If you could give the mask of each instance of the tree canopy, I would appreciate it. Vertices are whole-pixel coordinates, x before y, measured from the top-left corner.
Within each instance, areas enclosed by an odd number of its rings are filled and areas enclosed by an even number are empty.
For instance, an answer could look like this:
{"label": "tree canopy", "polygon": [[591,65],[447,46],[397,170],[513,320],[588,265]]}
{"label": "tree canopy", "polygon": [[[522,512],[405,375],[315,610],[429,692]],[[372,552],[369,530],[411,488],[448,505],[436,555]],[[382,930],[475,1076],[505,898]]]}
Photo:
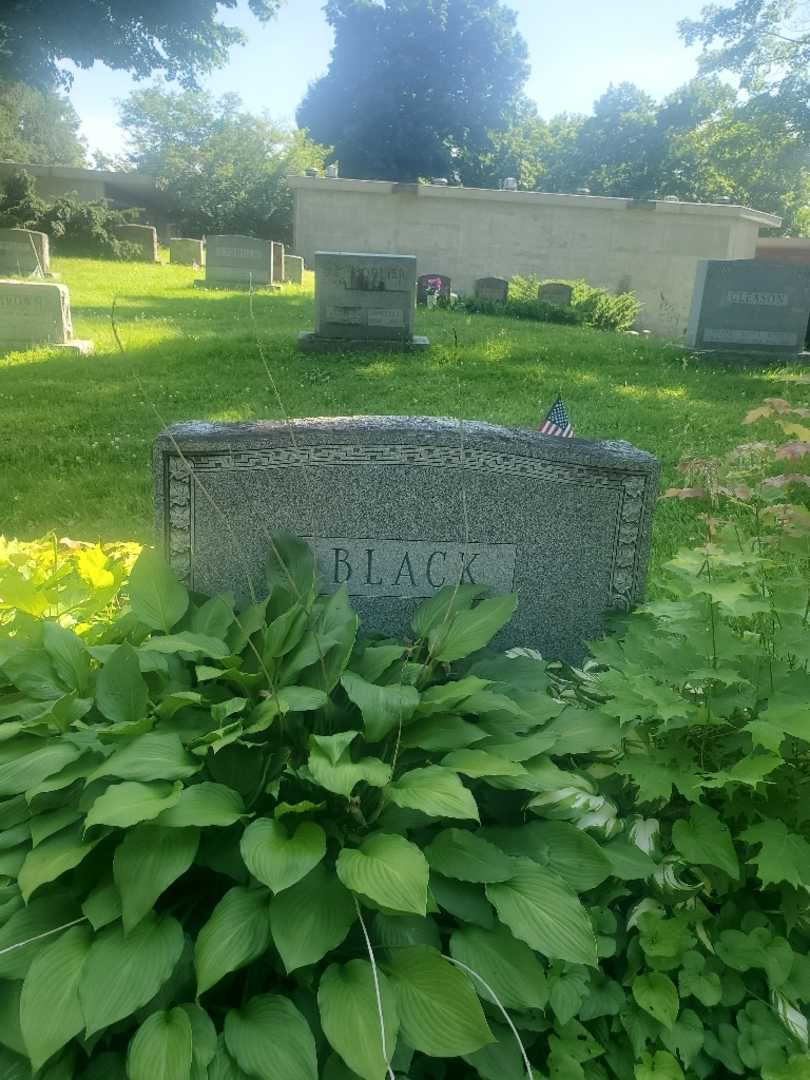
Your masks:
{"label": "tree canopy", "polygon": [[300,172],[309,167],[322,167],[327,150],[314,144],[303,131],[284,128],[265,115],[255,115],[243,109],[240,98],[232,93],[217,99],[206,93],[194,91],[174,92],[153,86],[131,93],[121,106],[121,124],[128,138],[129,152],[123,165],[153,173],[168,196],[174,221],[189,235],[223,232],[245,233],[282,240],[290,237],[292,198],[284,179],[289,172]]}
{"label": "tree canopy", "polygon": [[62,94],[48,90],[39,91],[20,82],[0,83],[0,159],[33,164],[79,166],[85,165],[86,146],[79,134],[80,119],[72,105]]}
{"label": "tree canopy", "polygon": [[332,146],[346,176],[407,181],[435,175],[452,176],[460,158],[476,153],[488,144],[488,132],[506,127],[517,106],[528,72],[527,47],[516,28],[516,15],[499,0],[328,0],[324,11],[336,35],[328,72],[310,87],[297,113],[298,122],[320,143]]}
{"label": "tree canopy", "polygon": [[[238,0],[81,0],[60,0],[56,6],[51,0],[14,0],[0,5],[0,79],[44,88],[70,84],[70,77],[57,63],[67,59],[84,69],[99,61],[142,79],[158,71],[186,86],[195,86],[197,77],[226,62],[229,48],[245,40],[241,31],[218,20],[218,8],[234,9]],[[249,0],[250,10],[262,21],[272,16],[283,0]]]}

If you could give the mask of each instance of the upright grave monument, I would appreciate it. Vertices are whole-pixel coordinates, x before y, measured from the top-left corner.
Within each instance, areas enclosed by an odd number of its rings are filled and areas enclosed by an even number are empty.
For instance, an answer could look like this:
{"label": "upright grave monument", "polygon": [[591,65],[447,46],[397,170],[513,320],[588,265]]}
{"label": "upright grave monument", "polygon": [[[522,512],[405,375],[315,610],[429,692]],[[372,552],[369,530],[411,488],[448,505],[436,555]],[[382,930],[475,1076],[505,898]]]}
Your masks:
{"label": "upright grave monument", "polygon": [[538,300],[542,302],[558,306],[570,306],[572,298],[573,290],[572,286],[561,282],[547,282],[540,285],[538,291]]}
{"label": "upright grave monument", "polygon": [[272,255],[272,281],[277,284],[281,284],[285,281],[284,272],[284,262],[285,256],[284,245],[279,242],[271,241]]}
{"label": "upright grave monument", "polygon": [[205,263],[205,245],[202,239],[171,237],[169,241],[170,259],[171,264],[188,265],[202,267]]}
{"label": "upright grave monument", "polygon": [[303,285],[304,261],[302,257],[288,255],[285,253],[283,262],[284,270],[284,282],[299,285]]}
{"label": "upright grave monument", "polygon": [[81,353],[92,352],[92,342],[73,338],[69,293],[67,286],[56,283],[0,280],[0,351],[45,346]]}
{"label": "upright grave monument", "polygon": [[500,303],[505,303],[508,297],[508,287],[509,283],[506,279],[497,277],[487,277],[476,280],[475,285],[475,294],[476,298],[488,300]]}
{"label": "upright grave monument", "polygon": [[784,356],[803,352],[810,314],[810,266],[779,264],[756,259],[738,260],[708,260],[698,264],[687,335],[687,344],[696,349],[738,353],[751,352]]}
{"label": "upright grave monument", "polygon": [[270,241],[249,236],[223,234],[206,237],[206,255],[205,280],[194,281],[197,287],[229,288],[275,288],[273,270],[273,249]]}
{"label": "upright grave monument", "polygon": [[159,261],[158,256],[159,250],[157,232],[155,226],[135,224],[126,224],[115,228],[116,237],[123,242],[136,245],[138,253],[135,257],[139,260],[154,263]]}
{"label": "upright grave monument", "polygon": [[191,587],[207,594],[232,589],[242,601],[266,591],[263,569],[272,531],[286,530],[309,539],[318,555],[325,593],[344,585],[370,630],[402,634],[416,606],[443,586],[460,582],[518,595],[518,613],[497,644],[530,646],[550,657],[578,658],[586,641],[599,634],[606,612],[626,610],[643,595],[659,469],[656,459],[626,443],[562,439],[475,422],[406,417],[360,417],[237,424],[188,423],[175,425],[155,440],[154,465],[159,537],[177,574]]}
{"label": "upright grave monument", "polygon": [[413,335],[416,285],[416,257],[406,255],[329,252],[315,252],[315,294],[316,324],[314,333],[304,332],[299,335],[299,347],[310,350],[373,347],[404,349],[429,347],[429,339]]}
{"label": "upright grave monument", "polygon": [[20,228],[0,228],[0,275],[18,275],[28,277],[50,277],[49,250],[49,238],[46,233]]}
{"label": "upright grave monument", "polygon": [[449,303],[451,294],[451,279],[445,275],[437,274],[424,274],[417,277],[417,304],[427,306],[431,296],[436,298],[433,302]]}

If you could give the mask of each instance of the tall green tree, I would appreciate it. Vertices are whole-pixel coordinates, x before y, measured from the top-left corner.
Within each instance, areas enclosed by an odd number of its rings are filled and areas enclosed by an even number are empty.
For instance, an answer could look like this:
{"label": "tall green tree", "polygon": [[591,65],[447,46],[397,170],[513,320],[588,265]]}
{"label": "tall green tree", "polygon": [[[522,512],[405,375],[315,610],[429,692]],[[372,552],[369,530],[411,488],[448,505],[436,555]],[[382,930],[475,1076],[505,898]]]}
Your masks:
{"label": "tall green tree", "polygon": [[462,158],[471,159],[489,145],[488,132],[507,127],[521,100],[520,93],[528,75],[527,47],[516,28],[516,15],[499,0],[327,0],[325,11],[336,37],[329,68],[309,89],[297,112],[298,121],[318,142],[333,146],[344,176],[408,181],[431,175],[451,176]]}
{"label": "tall green tree", "polygon": [[81,166],[85,164],[86,146],[79,133],[80,119],[69,100],[60,93],[49,90],[38,90],[19,82],[8,83],[0,81],[0,159],[33,164]]}
{"label": "tall green tree", "polygon": [[121,124],[129,140],[128,166],[153,173],[169,199],[174,220],[189,236],[221,232],[243,233],[283,240],[291,239],[292,196],[285,182],[286,174],[323,165],[328,149],[315,145],[302,130],[291,131],[273,122],[267,115],[255,115],[243,109],[238,95],[229,94],[217,99],[206,93],[193,91],[171,92],[155,86],[131,93],[121,106]]}
{"label": "tall green tree", "polygon": [[[58,66],[60,60],[70,60],[82,68],[89,68],[97,60],[141,79],[159,71],[186,86],[194,86],[199,75],[225,63],[230,48],[244,40],[243,32],[218,20],[218,8],[233,9],[238,0],[60,0],[56,5],[50,0],[5,0],[0,6],[0,80],[19,81],[44,88],[69,84],[70,76]],[[274,14],[282,0],[248,0],[251,11],[264,22]]]}

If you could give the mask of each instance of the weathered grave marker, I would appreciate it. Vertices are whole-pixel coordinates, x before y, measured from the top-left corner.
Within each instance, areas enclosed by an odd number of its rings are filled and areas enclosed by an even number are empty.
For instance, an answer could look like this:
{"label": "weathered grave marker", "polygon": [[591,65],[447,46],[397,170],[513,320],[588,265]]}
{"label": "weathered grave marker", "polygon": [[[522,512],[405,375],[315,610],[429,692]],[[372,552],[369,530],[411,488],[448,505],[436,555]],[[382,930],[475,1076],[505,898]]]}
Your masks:
{"label": "weathered grave marker", "polygon": [[148,225],[129,224],[120,226],[115,229],[116,237],[120,240],[137,246],[140,251],[135,258],[142,261],[153,262],[158,262],[158,241],[156,227]]}
{"label": "weathered grave marker", "polygon": [[67,286],[59,283],[0,280],[0,350],[21,349],[45,345],[85,353],[92,351],[92,342],[73,339],[69,292]]}
{"label": "weathered grave marker", "polygon": [[538,292],[538,300],[547,303],[558,306],[570,306],[572,298],[573,290],[572,286],[561,282],[547,282],[540,285]]}
{"label": "weathered grave marker", "polygon": [[367,347],[424,348],[429,346],[428,338],[413,336],[416,283],[416,258],[408,255],[331,252],[315,252],[315,292],[316,324],[314,333],[305,332],[299,335],[299,346],[306,349],[352,348]]}
{"label": "weathered grave marker", "polygon": [[687,335],[687,344],[694,348],[738,353],[752,351],[782,355],[803,352],[810,311],[810,266],[779,264],[756,259],[741,260],[708,260],[698,264]]}
{"label": "weathered grave marker", "polygon": [[508,280],[497,277],[487,277],[476,280],[475,285],[475,296],[480,299],[488,300],[500,303],[505,303],[508,297]]}
{"label": "weathered grave marker", "polygon": [[303,284],[304,262],[303,257],[293,256],[285,254],[283,262],[284,270],[284,281],[288,283],[299,285]]}
{"label": "weathered grave marker", "polygon": [[417,305],[428,305],[430,295],[435,296],[437,300],[447,304],[450,300],[451,292],[451,279],[445,275],[437,274],[422,274],[417,279]]}
{"label": "weathered grave marker", "polygon": [[272,246],[269,241],[249,236],[223,234],[206,237],[206,268],[205,279],[194,282],[198,287],[231,288],[274,288]]}
{"label": "weathered grave marker", "polygon": [[284,274],[284,262],[285,256],[284,245],[279,242],[271,241],[272,257],[272,281],[277,284],[283,283],[285,279]]}
{"label": "weathered grave marker", "polygon": [[292,421],[245,424],[179,423],[157,438],[154,456],[159,536],[178,575],[205,594],[231,589],[243,600],[265,590],[264,568],[270,532],[284,529],[309,538],[318,553],[325,592],[344,585],[370,629],[402,634],[415,607],[442,586],[462,581],[519,594],[518,612],[498,644],[531,646],[549,656],[578,657],[584,641],[600,633],[606,611],[626,609],[643,595],[658,474],[657,460],[625,443],[561,439],[474,422],[405,417],[359,417]]}
{"label": "weathered grave marker", "polygon": [[49,250],[49,238],[46,233],[20,228],[2,228],[0,232],[0,275],[19,275],[29,277],[50,277]]}
{"label": "weathered grave marker", "polygon": [[201,267],[205,264],[205,245],[202,239],[171,237],[169,242],[171,264],[194,265]]}

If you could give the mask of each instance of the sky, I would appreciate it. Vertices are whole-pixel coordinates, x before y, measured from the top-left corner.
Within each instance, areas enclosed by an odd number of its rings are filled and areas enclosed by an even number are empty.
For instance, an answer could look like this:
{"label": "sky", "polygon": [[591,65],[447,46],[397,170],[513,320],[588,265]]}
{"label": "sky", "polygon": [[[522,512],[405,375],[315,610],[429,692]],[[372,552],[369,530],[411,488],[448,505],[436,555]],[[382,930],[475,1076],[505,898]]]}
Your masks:
{"label": "sky", "polygon": [[[559,112],[589,112],[594,101],[612,82],[632,81],[658,99],[696,74],[696,51],[685,47],[676,33],[678,19],[698,15],[706,0],[575,0],[568,4],[555,0],[506,0],[517,13],[519,30],[527,41],[532,71],[526,90],[545,118]],[[251,111],[267,110],[275,120],[294,122],[294,113],[309,83],[326,71],[333,37],[321,10],[323,0],[287,0],[277,17],[263,26],[250,13],[246,0],[239,0],[237,9],[223,12],[225,22],[242,27],[249,42],[232,50],[229,64],[203,80],[204,87],[214,93],[237,92]],[[81,118],[83,134],[91,149],[115,155],[125,149],[124,135],[117,125],[117,102],[139,85],[128,75],[97,63],[88,71],[64,65],[76,75],[70,97]]]}

